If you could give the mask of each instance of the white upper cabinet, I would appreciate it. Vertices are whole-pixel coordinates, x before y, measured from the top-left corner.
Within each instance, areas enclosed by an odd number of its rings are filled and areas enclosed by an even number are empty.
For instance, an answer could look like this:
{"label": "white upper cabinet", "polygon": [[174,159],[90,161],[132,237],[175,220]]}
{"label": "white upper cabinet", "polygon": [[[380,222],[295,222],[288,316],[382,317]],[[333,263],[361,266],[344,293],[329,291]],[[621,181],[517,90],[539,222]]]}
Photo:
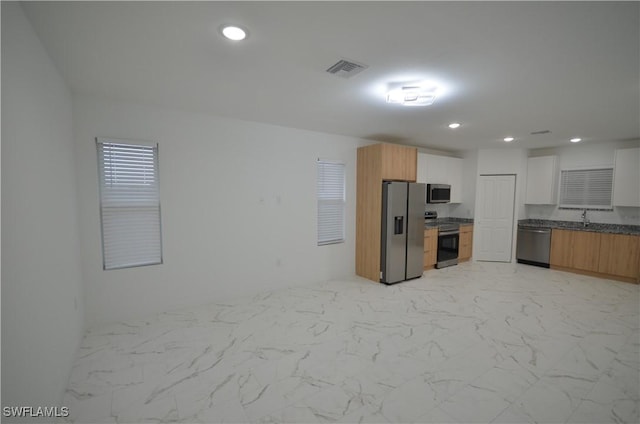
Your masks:
{"label": "white upper cabinet", "polygon": [[427,154],[418,152],[417,157],[417,175],[416,182],[421,183],[427,183]]}
{"label": "white upper cabinet", "polygon": [[449,157],[446,161],[447,167],[446,171],[447,173],[448,180],[447,184],[451,184],[450,201],[452,203],[462,203],[462,181],[463,163],[463,159]]}
{"label": "white upper cabinet", "polygon": [[462,164],[463,160],[458,158],[421,153],[418,153],[417,168],[417,182],[428,184],[447,184],[451,185],[451,203],[461,203],[462,199],[462,172],[463,168]]}
{"label": "white upper cabinet", "polygon": [[557,156],[544,156],[542,157],[534,157],[528,158],[526,193],[526,204],[545,204],[552,205],[557,203],[557,193],[558,161]]}
{"label": "white upper cabinet", "polygon": [[640,148],[628,148],[626,149],[616,149],[615,154],[613,194],[613,206],[625,206],[640,207]]}
{"label": "white upper cabinet", "polygon": [[427,178],[426,182],[429,184],[447,184],[447,175],[446,162],[449,158],[445,156],[441,156],[426,154],[427,163],[426,178]]}

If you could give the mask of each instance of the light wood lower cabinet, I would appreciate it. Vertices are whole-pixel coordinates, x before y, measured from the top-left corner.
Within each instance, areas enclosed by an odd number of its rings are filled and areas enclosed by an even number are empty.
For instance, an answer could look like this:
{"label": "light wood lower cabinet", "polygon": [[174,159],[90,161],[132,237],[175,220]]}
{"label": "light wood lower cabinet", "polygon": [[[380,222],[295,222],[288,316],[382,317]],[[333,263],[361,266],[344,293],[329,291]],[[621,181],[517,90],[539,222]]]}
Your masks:
{"label": "light wood lower cabinet", "polygon": [[550,265],[553,266],[571,268],[572,266],[572,251],[573,247],[572,238],[574,231],[555,229],[553,229],[552,232],[550,254]]}
{"label": "light wood lower cabinet", "polygon": [[598,272],[606,274],[623,276],[637,279],[640,275],[640,236],[609,234],[601,234],[598,267]]}
{"label": "light wood lower cabinet", "polygon": [[437,254],[438,232],[437,228],[431,229],[424,229],[424,269],[430,269],[434,267],[437,261]]}
{"label": "light wood lower cabinet", "polygon": [[560,230],[553,229],[552,234],[550,260],[551,266],[556,266],[594,272],[598,272],[598,267],[600,247],[600,233],[582,231]]}
{"label": "light wood lower cabinet", "polygon": [[575,272],[636,283],[640,281],[640,236],[600,233],[585,231],[579,231],[552,229],[550,263],[552,268]]}
{"label": "light wood lower cabinet", "polygon": [[460,225],[460,231],[459,246],[458,261],[461,262],[467,261],[472,257],[473,234],[473,225]]}
{"label": "light wood lower cabinet", "polygon": [[598,270],[598,266],[600,250],[600,233],[581,231],[574,231],[572,237],[572,267],[581,270],[597,272]]}

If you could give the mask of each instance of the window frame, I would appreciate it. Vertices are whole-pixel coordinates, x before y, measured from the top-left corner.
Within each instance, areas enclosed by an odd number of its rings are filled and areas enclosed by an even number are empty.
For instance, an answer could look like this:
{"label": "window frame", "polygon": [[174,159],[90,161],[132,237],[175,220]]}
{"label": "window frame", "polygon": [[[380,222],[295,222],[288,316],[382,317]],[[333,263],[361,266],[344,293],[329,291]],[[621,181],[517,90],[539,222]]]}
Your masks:
{"label": "window frame", "polygon": [[[98,174],[98,193],[101,237],[102,259],[102,264],[103,270],[113,270],[139,267],[163,264],[164,260],[163,252],[162,219],[160,195],[159,166],[159,144],[155,142],[137,140],[96,137],[95,140],[96,146]],[[151,148],[153,161],[153,177],[155,196],[152,201],[147,200],[148,205],[144,206],[145,200],[138,199],[132,202],[131,208],[145,208],[157,209],[157,212],[153,211],[154,215],[157,213],[157,246],[158,254],[151,259],[143,261],[132,261],[127,263],[122,260],[115,265],[108,259],[108,250],[105,237],[105,215],[106,209],[125,209],[128,207],[123,205],[115,206],[107,206],[104,204],[114,199],[108,199],[105,193],[106,181],[103,164],[105,159],[104,150],[104,145],[128,145],[140,148]]]}
{"label": "window frame", "polygon": [[[558,209],[577,210],[584,210],[613,211],[613,191],[614,167],[611,165],[593,165],[591,166],[569,168],[564,168],[560,170],[558,182]],[[610,171],[609,200],[608,204],[589,204],[591,203],[577,204],[565,203],[567,199],[563,196],[566,190],[563,190],[565,173],[578,172],[588,172],[591,171]],[[586,194],[583,194],[583,200],[589,200],[588,196],[589,182],[585,180],[580,182],[584,185],[582,190]]]}
{"label": "window frame", "polygon": [[[318,158],[316,162],[316,191],[317,213],[316,220],[317,228],[316,237],[317,245],[320,246],[345,243],[346,239],[346,163],[336,160],[330,160]],[[340,226],[340,237],[328,238],[321,239],[322,226],[321,219],[321,208],[322,204],[329,204],[332,202],[339,202],[341,219]],[[336,197],[327,199],[321,198],[321,185],[324,183],[321,180],[321,166],[339,166],[341,169],[341,192],[341,197]]]}

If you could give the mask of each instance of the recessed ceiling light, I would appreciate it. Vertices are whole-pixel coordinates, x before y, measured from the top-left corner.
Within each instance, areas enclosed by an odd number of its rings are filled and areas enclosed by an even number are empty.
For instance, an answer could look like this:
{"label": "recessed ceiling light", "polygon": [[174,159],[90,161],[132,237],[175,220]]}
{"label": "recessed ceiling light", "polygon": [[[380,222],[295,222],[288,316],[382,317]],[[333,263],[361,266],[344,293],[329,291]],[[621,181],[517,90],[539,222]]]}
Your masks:
{"label": "recessed ceiling light", "polygon": [[224,37],[230,40],[235,41],[240,41],[245,39],[247,35],[247,31],[237,26],[231,25],[223,25],[221,28],[221,32]]}
{"label": "recessed ceiling light", "polygon": [[461,124],[457,123],[453,122],[455,123],[448,124],[449,128],[454,129],[459,128]]}
{"label": "recessed ceiling light", "polygon": [[576,143],[581,141],[581,138],[573,138],[569,140],[571,141],[569,142]]}
{"label": "recessed ceiling light", "polygon": [[504,139],[505,142],[510,142],[514,140],[514,137],[507,137],[505,138]]}

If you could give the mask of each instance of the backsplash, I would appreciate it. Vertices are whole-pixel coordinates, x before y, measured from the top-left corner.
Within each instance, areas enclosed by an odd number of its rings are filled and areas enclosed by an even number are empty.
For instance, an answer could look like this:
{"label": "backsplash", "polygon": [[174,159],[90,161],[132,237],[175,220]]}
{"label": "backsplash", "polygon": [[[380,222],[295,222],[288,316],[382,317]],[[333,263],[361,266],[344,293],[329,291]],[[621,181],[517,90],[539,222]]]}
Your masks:
{"label": "backsplash", "polygon": [[[614,207],[614,211],[595,211],[589,210],[586,215],[590,222],[608,224],[633,225],[640,225],[640,208],[632,207]],[[556,206],[552,205],[525,205],[526,219],[539,219],[559,221],[582,221],[581,216],[582,210],[564,209],[560,209]],[[426,204],[425,211],[436,211],[440,218],[452,217],[467,218],[474,218],[467,205],[461,204]]]}
{"label": "backsplash", "polygon": [[459,204],[450,204],[450,209],[449,216],[454,217],[470,219],[475,218],[468,204],[461,203]]}
{"label": "backsplash", "polygon": [[[614,207],[614,211],[587,211],[587,217],[591,223],[596,223],[616,224],[629,225],[640,225],[640,208],[632,207]],[[556,205],[525,205],[526,215],[527,219],[540,219],[560,221],[582,221],[581,215],[582,210],[559,209]]]}
{"label": "backsplash", "polygon": [[426,204],[425,211],[436,211],[439,218],[445,218],[452,217],[468,219],[473,219],[474,217],[468,205],[464,204],[454,203],[450,203],[448,204]]}
{"label": "backsplash", "polygon": [[425,211],[436,211],[437,213],[439,218],[443,218],[451,216],[450,215],[450,211],[451,207],[450,204],[426,204],[425,207]]}

